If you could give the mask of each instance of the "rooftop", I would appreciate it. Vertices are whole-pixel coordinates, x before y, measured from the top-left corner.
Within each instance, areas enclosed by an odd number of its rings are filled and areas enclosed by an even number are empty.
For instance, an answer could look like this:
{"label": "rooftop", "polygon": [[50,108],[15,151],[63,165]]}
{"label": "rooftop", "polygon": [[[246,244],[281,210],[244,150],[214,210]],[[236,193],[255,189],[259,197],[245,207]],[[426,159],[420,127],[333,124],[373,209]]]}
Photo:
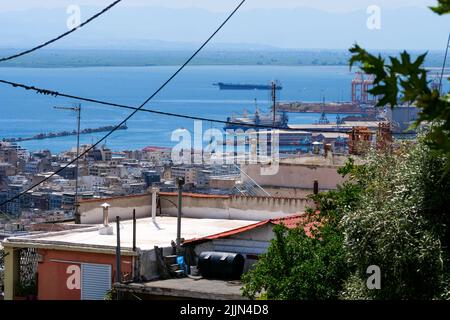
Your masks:
{"label": "rooftop", "polygon": [[289,229],[293,229],[297,227],[303,227],[304,231],[308,236],[312,236],[312,231],[316,229],[321,223],[316,215],[311,216],[303,213],[301,213],[274,219],[269,219],[241,227],[216,234],[209,235],[202,238],[192,239],[186,239],[185,243],[189,244],[196,243],[208,240],[212,240],[224,238],[241,233],[255,229],[259,228],[268,224],[277,225],[283,225]]}
{"label": "rooftop", "polygon": [[183,298],[190,298],[216,300],[240,300],[244,299],[241,293],[242,283],[238,281],[225,281],[201,279],[197,280],[186,278],[171,279],[167,280],[154,281],[143,283],[119,284],[115,284],[115,288],[125,291],[137,293],[143,293],[157,296],[161,296]]}
{"label": "rooftop", "polygon": [[[351,130],[353,126],[354,127],[365,127],[374,128],[378,127],[378,124],[384,121],[346,121],[345,123],[341,124],[339,124],[339,128],[342,129],[347,129]],[[328,124],[291,124],[288,126],[292,129],[298,129],[306,131],[308,131],[308,129],[325,129],[323,130],[332,129],[337,129],[336,123],[330,123]]]}
{"label": "rooftop", "polygon": [[309,155],[304,155],[296,157],[292,157],[284,158],[280,160],[280,164],[287,165],[303,165],[324,166],[340,166],[344,165],[348,158],[347,156],[342,156],[335,154],[326,158],[322,155],[311,155],[307,154]]}
{"label": "rooftop", "polygon": [[[94,249],[115,250],[116,242],[116,223],[110,223],[114,231],[114,235],[100,235],[99,230],[104,227],[101,225],[89,225],[84,228],[47,233],[29,236],[8,238],[8,242],[13,243],[17,245],[26,243],[29,246],[55,248],[59,247],[84,248],[91,249],[88,251],[96,251]],[[176,239],[177,221],[177,217],[162,217],[158,216],[154,224],[151,218],[138,219],[136,229],[137,241],[136,246],[142,250],[149,250],[154,248],[154,246],[167,247],[171,245],[171,241]],[[182,222],[181,237],[187,240],[201,238],[254,224],[256,221],[235,220],[183,218]],[[120,230],[121,244],[123,251],[127,251],[131,252],[133,235],[132,230],[132,220],[122,221]]]}

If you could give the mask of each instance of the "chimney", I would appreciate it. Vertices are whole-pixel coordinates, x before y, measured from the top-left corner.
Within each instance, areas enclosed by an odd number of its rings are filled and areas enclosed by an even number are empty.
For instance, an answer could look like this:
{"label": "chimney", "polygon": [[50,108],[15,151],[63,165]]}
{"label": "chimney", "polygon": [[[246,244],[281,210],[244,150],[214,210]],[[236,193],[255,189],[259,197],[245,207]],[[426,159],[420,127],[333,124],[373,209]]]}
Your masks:
{"label": "chimney", "polygon": [[113,230],[112,226],[109,226],[109,209],[110,205],[107,203],[105,203],[100,206],[103,208],[103,229],[102,227],[99,231],[99,234],[104,235],[111,235],[113,234]]}
{"label": "chimney", "polygon": [[103,208],[103,224],[106,228],[109,224],[109,209],[110,205],[107,203],[103,203],[101,207]]}

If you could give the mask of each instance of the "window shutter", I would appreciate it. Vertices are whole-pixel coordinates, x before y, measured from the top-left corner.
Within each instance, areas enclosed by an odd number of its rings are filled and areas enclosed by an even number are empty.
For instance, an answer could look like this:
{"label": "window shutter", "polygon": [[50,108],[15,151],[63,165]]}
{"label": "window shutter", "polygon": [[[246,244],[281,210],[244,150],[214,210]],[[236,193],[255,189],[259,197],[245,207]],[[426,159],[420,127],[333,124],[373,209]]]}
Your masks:
{"label": "window shutter", "polygon": [[81,300],[104,300],[106,294],[111,288],[111,273],[112,273],[110,265],[98,264],[81,264],[82,277],[81,296]]}

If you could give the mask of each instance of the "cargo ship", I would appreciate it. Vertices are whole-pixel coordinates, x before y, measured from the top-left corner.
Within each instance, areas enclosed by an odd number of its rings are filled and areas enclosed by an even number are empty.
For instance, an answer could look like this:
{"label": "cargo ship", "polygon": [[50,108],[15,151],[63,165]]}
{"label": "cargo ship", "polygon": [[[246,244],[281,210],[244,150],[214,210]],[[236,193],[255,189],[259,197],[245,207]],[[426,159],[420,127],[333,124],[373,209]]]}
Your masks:
{"label": "cargo ship", "polygon": [[[218,86],[220,90],[272,90],[272,84],[265,85],[255,84],[240,84],[226,83],[218,82],[220,83],[215,83],[212,85],[217,86]],[[279,84],[276,85],[276,90],[282,90],[283,87]]]}
{"label": "cargo ship", "polygon": [[264,127],[288,128],[288,118],[287,113],[283,112],[275,114],[275,120],[272,112],[265,114],[262,113],[257,109],[254,115],[248,115],[244,111],[244,115],[240,117],[235,115],[227,118],[227,124],[224,128],[224,130],[234,130],[241,129],[246,130],[252,128],[258,130],[257,126],[262,126],[260,130],[268,130]]}

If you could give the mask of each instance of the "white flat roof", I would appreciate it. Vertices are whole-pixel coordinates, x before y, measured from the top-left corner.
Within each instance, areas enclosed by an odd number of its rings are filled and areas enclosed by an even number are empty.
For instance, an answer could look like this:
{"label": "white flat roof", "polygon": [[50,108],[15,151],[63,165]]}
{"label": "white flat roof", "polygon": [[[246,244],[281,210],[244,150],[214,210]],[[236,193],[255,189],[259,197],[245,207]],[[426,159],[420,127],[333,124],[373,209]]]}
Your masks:
{"label": "white flat roof", "polygon": [[[50,245],[79,246],[96,248],[100,247],[111,248],[116,246],[116,223],[110,223],[114,231],[114,235],[100,235],[99,230],[104,226],[98,225],[93,228],[83,228],[67,231],[57,232],[31,236],[15,237],[9,239],[10,242],[31,243],[46,244]],[[158,216],[154,224],[151,218],[138,219],[136,227],[136,246],[142,250],[147,250],[152,249],[156,246],[161,247],[167,247],[171,245],[171,240],[176,241],[177,225],[177,217],[162,217]],[[182,218],[181,237],[186,240],[203,237],[216,234],[257,223],[257,221],[214,219]],[[120,237],[122,249],[132,249],[133,227],[132,220],[121,221]]]}
{"label": "white flat roof", "polygon": [[[338,128],[336,124],[337,123],[330,123],[328,124],[291,124],[288,126],[292,129],[295,129],[306,130],[306,131],[311,128],[316,129],[336,129]],[[386,121],[347,121],[344,123],[339,125],[340,130],[341,129],[350,129],[355,126],[368,127],[378,127],[379,122],[380,123],[384,123]]]}

